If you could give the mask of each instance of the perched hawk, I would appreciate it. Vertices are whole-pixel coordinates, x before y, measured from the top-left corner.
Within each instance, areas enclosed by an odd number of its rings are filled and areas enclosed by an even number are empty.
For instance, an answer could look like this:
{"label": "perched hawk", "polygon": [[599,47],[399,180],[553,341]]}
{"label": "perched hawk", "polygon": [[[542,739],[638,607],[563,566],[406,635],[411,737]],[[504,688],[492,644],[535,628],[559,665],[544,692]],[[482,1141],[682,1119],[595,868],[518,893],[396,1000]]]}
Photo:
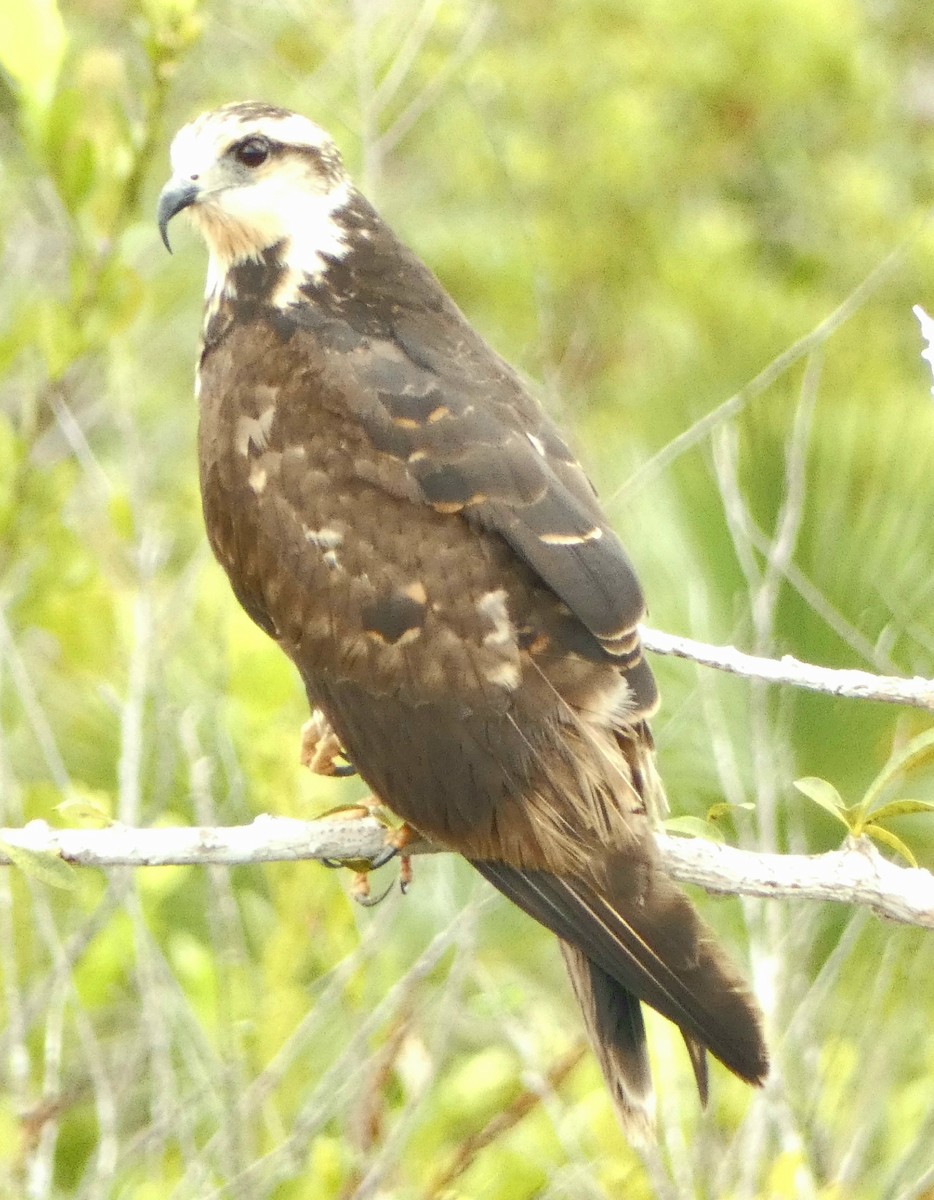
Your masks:
{"label": "perched hawk", "polygon": [[329,135],[300,115],[261,103],[236,103],[203,115],[180,131],[171,146],[173,176],[160,196],[158,218],[164,241],[170,218],[187,209],[210,250],[202,353],[198,372],[200,475],[207,534],[241,604],[298,667],[309,698],[376,796],[430,841],[463,855],[502,893],[558,937],[592,1042],[625,1127],[636,1136],[652,1128],[652,1093],[640,1000],[681,1027],[702,1097],[707,1098],[706,1049],[743,1079],[759,1084],[768,1068],[756,1003],[691,906],[658,865],[650,821],[663,803],[647,722],[658,696],[636,632],[645,607],[633,569],[573,454],[519,377],[481,340],[429,270],[392,232],[350,181]]}

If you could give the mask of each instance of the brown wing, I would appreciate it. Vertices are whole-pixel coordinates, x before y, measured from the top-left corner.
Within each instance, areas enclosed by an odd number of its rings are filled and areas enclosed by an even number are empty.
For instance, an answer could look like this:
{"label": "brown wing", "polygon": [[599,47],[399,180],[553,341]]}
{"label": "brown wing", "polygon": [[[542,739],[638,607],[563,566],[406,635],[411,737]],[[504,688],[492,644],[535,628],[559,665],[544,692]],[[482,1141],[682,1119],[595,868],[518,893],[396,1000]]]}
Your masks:
{"label": "brown wing", "polygon": [[[254,321],[212,347],[202,365],[200,448],[203,505],[211,543],[244,607],[309,676],[319,673],[364,682],[370,693],[393,694],[413,706],[456,696],[463,705],[506,706],[521,680],[525,650],[568,699],[591,695],[590,678],[596,672],[602,694],[623,691],[615,665],[628,671],[627,661],[612,658],[531,567],[519,559],[506,541],[456,513],[444,514],[422,500],[405,460],[376,449],[365,420],[376,402],[354,373],[351,355],[298,330],[284,343],[267,321]],[[654,695],[646,665],[631,668],[640,710]]]}
{"label": "brown wing", "polygon": [[548,419],[511,372],[489,360],[478,374],[476,354],[454,357],[438,369],[415,362],[402,340],[370,339],[347,356],[347,369],[353,376],[358,416],[375,450],[403,462],[421,500],[443,514],[462,514],[468,521],[498,532],[611,654],[626,656],[634,649],[633,629],[644,614],[644,601],[635,573],[616,535],[607,524],[588,481]]}

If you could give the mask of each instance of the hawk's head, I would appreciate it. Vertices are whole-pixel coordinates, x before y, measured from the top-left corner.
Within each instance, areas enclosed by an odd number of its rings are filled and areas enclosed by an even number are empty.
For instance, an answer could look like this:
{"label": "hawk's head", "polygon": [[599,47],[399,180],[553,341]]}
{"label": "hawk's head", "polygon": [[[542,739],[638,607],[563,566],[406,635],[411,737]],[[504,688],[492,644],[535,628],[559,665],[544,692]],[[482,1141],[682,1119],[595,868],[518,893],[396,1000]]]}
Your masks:
{"label": "hawk's head", "polygon": [[325,266],[325,257],[341,257],[346,249],[346,234],[336,215],[348,202],[353,192],[338,151],[327,133],[307,119],[293,112],[258,102],[235,103],[202,115],[181,129],[170,147],[173,176],[160,195],[158,210],[159,230],[168,249],[167,225],[174,215],[186,208],[208,244],[214,278],[223,277],[234,263],[258,259],[273,246],[282,246],[281,257],[294,268],[314,277]]}

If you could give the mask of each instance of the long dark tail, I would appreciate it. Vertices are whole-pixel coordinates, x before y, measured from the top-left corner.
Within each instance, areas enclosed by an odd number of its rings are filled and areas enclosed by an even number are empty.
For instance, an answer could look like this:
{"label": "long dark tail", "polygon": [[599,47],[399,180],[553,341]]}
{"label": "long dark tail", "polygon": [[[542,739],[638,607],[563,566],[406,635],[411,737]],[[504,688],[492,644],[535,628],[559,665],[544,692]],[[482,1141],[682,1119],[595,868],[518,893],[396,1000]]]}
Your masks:
{"label": "long dark tail", "polygon": [[705,1048],[742,1079],[759,1085],[769,1070],[758,1007],[737,971],[683,894],[650,859],[636,859],[620,854],[609,857],[600,894],[592,883],[486,861],[473,864],[498,890],[559,937],[574,990],[581,1005],[587,1030],[627,1132],[643,1137],[652,1126],[652,1088],[639,1000],[645,1001],[680,1027],[687,1044],[702,1100],[706,1102],[707,1082]]}
{"label": "long dark tail", "polygon": [[644,1143],[651,1139],[654,1126],[654,1098],[641,1005],[637,997],[624,989],[600,967],[575,947],[564,941],[559,941],[573,988],[581,1008],[587,1033],[625,1130],[632,1140]]}

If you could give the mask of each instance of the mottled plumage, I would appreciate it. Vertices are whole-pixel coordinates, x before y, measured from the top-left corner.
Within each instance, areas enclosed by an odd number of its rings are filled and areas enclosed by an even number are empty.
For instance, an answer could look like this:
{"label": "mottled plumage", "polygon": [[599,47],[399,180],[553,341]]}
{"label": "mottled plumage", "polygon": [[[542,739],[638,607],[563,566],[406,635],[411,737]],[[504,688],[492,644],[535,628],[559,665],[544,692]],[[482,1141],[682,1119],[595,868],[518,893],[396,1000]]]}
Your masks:
{"label": "mottled plumage", "polygon": [[585,1022],[624,1122],[636,1135],[650,1128],[651,1088],[639,999],[680,1025],[703,1097],[706,1093],[705,1047],[746,1080],[761,1082],[768,1065],[755,1002],[686,899],[658,867],[650,820],[663,804],[647,721],[658,699],[636,632],[645,607],[635,573],[573,454],[521,380],[479,337],[425,266],[399,241],[349,181],[329,137],[302,117],[264,104],[230,105],[187,126],[173,142],[173,178],[160,199],[160,228],[185,207],[203,232],[211,254],[199,380],[201,485],[208,536],[242,606],[296,664],[309,695],[376,796],[432,841],[463,854],[505,895],[559,936]]}

